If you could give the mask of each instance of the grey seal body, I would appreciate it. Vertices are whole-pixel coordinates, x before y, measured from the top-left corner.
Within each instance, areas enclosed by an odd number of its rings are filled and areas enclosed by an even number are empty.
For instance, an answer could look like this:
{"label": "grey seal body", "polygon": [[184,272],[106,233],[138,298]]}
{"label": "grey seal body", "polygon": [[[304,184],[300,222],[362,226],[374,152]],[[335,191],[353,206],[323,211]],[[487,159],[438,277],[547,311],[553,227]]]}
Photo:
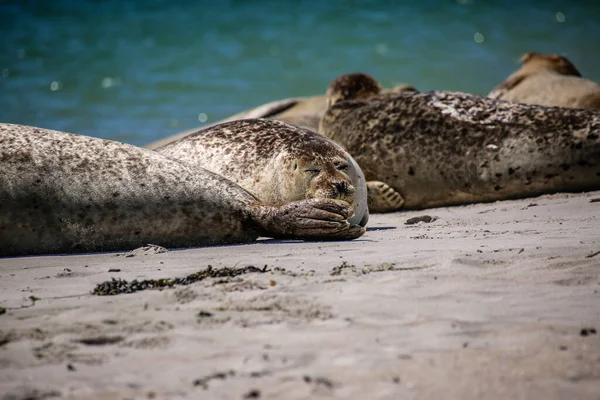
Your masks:
{"label": "grey seal body", "polygon": [[[363,170],[367,180],[379,180],[388,184],[404,198],[403,208],[412,209],[525,197],[554,192],[595,190],[600,188],[600,113],[594,110],[545,107],[498,101],[462,93],[431,92],[427,93],[404,93],[388,99],[344,100],[337,102],[328,109],[321,122],[320,132],[340,144],[351,153]],[[363,74],[362,79],[373,79]]]}
{"label": "grey seal body", "polygon": [[260,235],[285,238],[348,239],[359,236],[363,233],[351,228],[347,220],[353,211],[342,201],[323,199],[294,203],[281,207],[265,205],[239,186],[217,174],[170,159],[155,152],[116,142],[21,125],[0,124],[0,256],[48,253],[63,253],[131,249],[149,243],[172,247],[180,247],[247,242],[254,240]]}
{"label": "grey seal body", "polygon": [[360,168],[351,156],[339,145],[317,133],[281,121],[265,119],[247,119],[223,123],[206,128],[177,141],[157,149],[157,153],[210,170],[238,184],[258,198],[262,202],[279,205],[310,198],[329,198],[343,200],[352,204],[355,214],[349,222],[356,225],[365,226],[368,220],[367,197],[365,178]]}

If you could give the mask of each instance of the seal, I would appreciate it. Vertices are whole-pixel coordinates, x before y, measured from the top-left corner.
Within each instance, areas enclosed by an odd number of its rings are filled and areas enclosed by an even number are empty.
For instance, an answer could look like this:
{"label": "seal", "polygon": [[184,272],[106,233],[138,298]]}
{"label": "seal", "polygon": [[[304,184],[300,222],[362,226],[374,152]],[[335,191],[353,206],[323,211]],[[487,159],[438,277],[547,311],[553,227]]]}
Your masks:
{"label": "seal", "polygon": [[547,106],[554,106],[578,108],[600,108],[600,85],[588,79],[584,79],[579,71],[573,63],[565,57],[557,54],[541,54],[533,52],[528,52],[521,57],[522,67],[512,74],[503,82],[497,86],[489,93],[487,97],[509,101]]}
{"label": "seal", "polygon": [[318,198],[326,198],[342,200],[351,204],[356,214],[348,222],[364,227],[368,220],[367,197],[365,178],[359,166],[349,154],[339,145],[319,134],[281,121],[265,119],[247,119],[223,123],[206,128],[177,141],[156,149],[158,153],[192,165],[198,166],[218,174],[236,183],[266,204],[280,205],[305,199]]}
{"label": "seal", "polygon": [[21,125],[0,124],[0,256],[7,256],[49,253],[65,253],[132,249],[150,243],[168,247],[183,247],[250,242],[261,236],[302,239],[352,239],[364,234],[364,228],[351,226],[348,220],[354,212],[347,202],[334,199],[309,199],[278,206],[264,204],[235,183],[209,171],[174,160],[152,151],[117,142]]}
{"label": "seal", "polygon": [[[325,94],[319,96],[288,98],[267,103],[255,108],[236,114],[216,123],[199,128],[191,129],[151,143],[143,147],[153,150],[183,138],[200,130],[223,123],[242,119],[265,118],[273,119],[290,123],[300,127],[314,131],[318,130],[319,123],[327,107]],[[395,93],[405,91],[418,91],[413,86],[406,84],[399,84],[386,92]]]}
{"label": "seal", "polygon": [[[326,112],[320,124],[320,132],[343,146],[356,160],[361,167],[367,180],[376,179],[386,183],[402,196],[404,209],[418,209],[526,197],[562,191],[575,192],[600,189],[600,114],[597,110],[535,106],[496,100],[463,93],[447,92],[401,93],[389,98],[378,98],[375,79],[365,74],[345,75],[333,81],[328,90],[333,104]],[[362,100],[353,100],[354,93],[361,93]],[[372,88],[372,97],[367,97],[368,88]]]}

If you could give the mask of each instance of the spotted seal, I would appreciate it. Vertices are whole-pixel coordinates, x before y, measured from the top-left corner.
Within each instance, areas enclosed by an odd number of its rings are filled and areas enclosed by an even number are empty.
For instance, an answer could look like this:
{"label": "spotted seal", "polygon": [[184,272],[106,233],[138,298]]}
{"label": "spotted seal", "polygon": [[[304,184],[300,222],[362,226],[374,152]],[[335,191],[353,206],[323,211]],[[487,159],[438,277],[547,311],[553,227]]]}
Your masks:
{"label": "spotted seal", "polygon": [[522,67],[512,74],[503,82],[497,86],[489,93],[487,97],[515,102],[548,106],[572,107],[577,108],[593,108],[600,109],[600,85],[588,79],[584,79],[579,71],[573,63],[565,57],[557,54],[541,54],[533,52],[528,52],[521,57]]}
{"label": "spotted seal", "polygon": [[330,198],[343,200],[351,204],[356,214],[348,222],[364,227],[368,220],[366,184],[363,173],[351,156],[337,144],[315,132],[280,121],[265,119],[245,119],[223,123],[206,128],[155,150],[161,154],[189,164],[199,166],[218,174],[238,184],[264,203],[280,205],[309,198]]}
{"label": "spotted seal", "polygon": [[311,199],[278,206],[262,203],[238,185],[214,173],[174,160],[152,151],[112,141],[20,125],[0,124],[0,256],[52,253],[64,253],[132,249],[148,243],[171,247],[181,247],[248,242],[256,239],[259,235],[282,238],[319,239],[352,239],[364,234],[364,228],[352,226],[346,220],[354,215],[348,203],[333,199]]}
{"label": "spotted seal", "polygon": [[[278,120],[290,123],[303,128],[309,129],[313,131],[317,131],[319,123],[327,107],[325,94],[319,96],[288,98],[267,103],[260,106],[234,115],[213,124],[185,131],[151,143],[143,147],[153,150],[183,138],[200,130],[223,123],[242,119],[265,118]],[[416,87],[406,84],[399,84],[388,90],[384,89],[385,92],[394,93],[406,91],[417,91]]]}
{"label": "spotted seal", "polygon": [[[403,208],[414,209],[525,197],[561,191],[583,191],[600,189],[600,113],[595,110],[536,106],[495,100],[468,94],[449,92],[401,93],[392,98],[378,99],[376,80],[364,74],[356,74],[335,79],[329,87],[329,94],[336,99],[326,112],[320,124],[320,132],[343,146],[359,163],[367,180],[376,179],[387,183],[403,197]],[[362,100],[352,100],[355,93],[361,93]],[[372,88],[372,97],[367,97],[368,88]]]}

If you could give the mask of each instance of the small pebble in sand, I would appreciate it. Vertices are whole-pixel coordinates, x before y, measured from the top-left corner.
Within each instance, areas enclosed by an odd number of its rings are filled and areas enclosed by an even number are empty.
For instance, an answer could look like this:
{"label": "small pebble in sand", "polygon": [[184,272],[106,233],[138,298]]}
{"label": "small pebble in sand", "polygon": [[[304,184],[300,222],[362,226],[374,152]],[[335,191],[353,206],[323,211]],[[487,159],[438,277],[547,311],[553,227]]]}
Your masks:
{"label": "small pebble in sand", "polygon": [[261,397],[261,392],[257,389],[252,389],[244,395],[244,399],[256,399]]}
{"label": "small pebble in sand", "polygon": [[595,335],[597,332],[595,328],[591,327],[587,328],[582,328],[580,331],[580,335],[584,337],[591,335]]}

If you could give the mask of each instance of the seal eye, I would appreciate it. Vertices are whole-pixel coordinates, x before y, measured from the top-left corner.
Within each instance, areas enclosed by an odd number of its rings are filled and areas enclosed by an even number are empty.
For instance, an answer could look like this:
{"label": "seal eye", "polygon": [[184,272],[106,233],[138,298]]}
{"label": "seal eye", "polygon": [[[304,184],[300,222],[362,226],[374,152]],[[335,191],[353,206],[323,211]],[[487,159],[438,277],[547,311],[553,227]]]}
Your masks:
{"label": "seal eye", "polygon": [[342,164],[337,167],[337,170],[344,172],[348,171],[349,167],[349,165],[347,164]]}
{"label": "seal eye", "polygon": [[314,169],[309,169],[305,170],[305,172],[314,176],[317,176],[321,171],[320,169],[316,169],[312,168]]}

